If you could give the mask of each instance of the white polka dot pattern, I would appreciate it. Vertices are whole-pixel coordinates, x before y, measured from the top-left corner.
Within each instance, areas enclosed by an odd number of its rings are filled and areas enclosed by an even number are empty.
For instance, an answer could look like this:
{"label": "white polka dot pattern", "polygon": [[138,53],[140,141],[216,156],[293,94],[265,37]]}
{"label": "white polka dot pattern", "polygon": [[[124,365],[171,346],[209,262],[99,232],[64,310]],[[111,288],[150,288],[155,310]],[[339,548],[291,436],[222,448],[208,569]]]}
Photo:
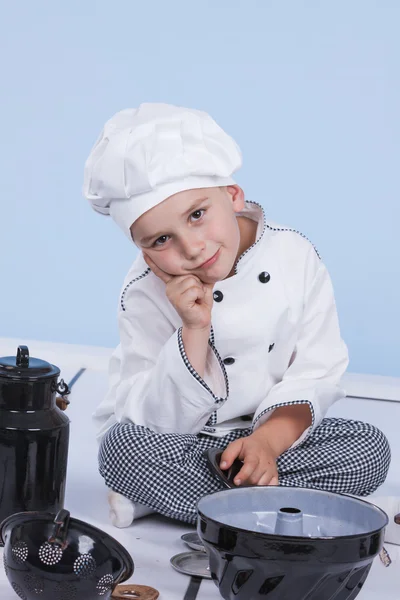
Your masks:
{"label": "white polka dot pattern", "polygon": [[107,574],[100,579],[96,587],[100,596],[105,595],[108,591],[112,590],[112,589],[114,582],[112,575]]}
{"label": "white polka dot pattern", "polygon": [[45,542],[40,546],[39,551],[39,557],[42,562],[47,565],[50,566],[57,564],[61,560],[63,553],[61,547],[55,544],[50,544],[49,542]]}
{"label": "white polka dot pattern", "polygon": [[28,556],[28,547],[26,543],[21,541],[15,543],[15,544],[12,548],[12,555],[15,561],[20,564],[23,564],[26,560]]}
{"label": "white polka dot pattern", "polygon": [[76,575],[81,578],[87,578],[95,571],[97,567],[96,562],[93,557],[89,554],[81,554],[75,561],[73,566],[73,570]]}

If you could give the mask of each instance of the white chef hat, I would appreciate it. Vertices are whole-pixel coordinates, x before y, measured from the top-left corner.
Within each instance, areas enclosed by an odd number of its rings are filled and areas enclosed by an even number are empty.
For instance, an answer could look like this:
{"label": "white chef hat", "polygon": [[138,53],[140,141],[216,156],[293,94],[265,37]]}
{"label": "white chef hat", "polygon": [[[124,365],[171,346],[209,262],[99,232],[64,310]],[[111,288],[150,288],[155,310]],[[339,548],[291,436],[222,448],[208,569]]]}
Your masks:
{"label": "white chef hat", "polygon": [[128,109],[118,112],[106,123],[85,164],[83,194],[91,203],[93,208],[101,214],[110,215],[132,241],[130,227],[141,215],[173,194],[184,190],[231,185],[235,184],[231,176],[242,164],[240,149],[233,139],[223,131],[206,112],[158,103],[145,103],[134,109]]}

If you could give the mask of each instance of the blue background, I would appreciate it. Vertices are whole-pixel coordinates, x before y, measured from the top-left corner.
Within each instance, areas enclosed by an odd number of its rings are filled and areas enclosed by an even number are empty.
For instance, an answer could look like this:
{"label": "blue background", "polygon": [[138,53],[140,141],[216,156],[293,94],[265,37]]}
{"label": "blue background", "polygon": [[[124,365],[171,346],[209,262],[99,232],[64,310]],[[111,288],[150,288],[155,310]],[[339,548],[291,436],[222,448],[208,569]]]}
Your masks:
{"label": "blue background", "polygon": [[248,197],[263,204],[268,218],[301,231],[315,243],[333,278],[343,337],[350,347],[350,371],[400,376],[399,342],[400,272],[399,216],[400,102],[400,4],[397,0],[380,2],[367,0],[326,2],[230,0],[187,2],[178,0],[136,2],[132,0],[3,3],[1,21],[1,176],[0,267],[1,271],[0,336],[110,346],[118,344],[116,317],[119,292],[124,277],[137,252],[112,221],[95,213],[81,194],[84,162],[105,121],[117,111],[147,101],[165,102],[206,110],[240,143],[245,163],[236,178]]}

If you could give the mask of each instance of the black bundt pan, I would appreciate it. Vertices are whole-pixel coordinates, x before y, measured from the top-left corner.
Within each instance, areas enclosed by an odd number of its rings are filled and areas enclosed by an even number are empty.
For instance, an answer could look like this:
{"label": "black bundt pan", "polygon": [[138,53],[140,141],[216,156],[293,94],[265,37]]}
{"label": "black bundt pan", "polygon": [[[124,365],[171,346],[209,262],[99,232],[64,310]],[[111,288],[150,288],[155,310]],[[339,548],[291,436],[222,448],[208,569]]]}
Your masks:
{"label": "black bundt pan", "polygon": [[4,520],[0,526],[0,545],[4,545],[4,566],[8,580],[18,596],[25,600],[108,600],[115,586],[131,577],[134,569],[132,558],[120,543],[103,531],[84,522],[70,517],[68,512],[64,510],[57,515],[40,512],[29,512],[17,513]]}
{"label": "black bundt pan", "polygon": [[[382,548],[385,528],[389,519],[384,512],[369,503],[343,495],[303,488],[291,488],[275,486],[255,487],[222,490],[201,498],[198,503],[198,533],[209,556],[211,575],[224,600],[352,600],[357,596],[367,577],[373,560]],[[276,534],[274,530],[277,513],[282,511],[281,506],[298,506],[305,517],[305,522],[310,529],[299,536]],[[259,520],[263,521],[263,510],[269,524],[260,532]],[[309,532],[315,528],[315,522],[320,533],[316,536]],[[341,511],[341,522],[336,518]]]}

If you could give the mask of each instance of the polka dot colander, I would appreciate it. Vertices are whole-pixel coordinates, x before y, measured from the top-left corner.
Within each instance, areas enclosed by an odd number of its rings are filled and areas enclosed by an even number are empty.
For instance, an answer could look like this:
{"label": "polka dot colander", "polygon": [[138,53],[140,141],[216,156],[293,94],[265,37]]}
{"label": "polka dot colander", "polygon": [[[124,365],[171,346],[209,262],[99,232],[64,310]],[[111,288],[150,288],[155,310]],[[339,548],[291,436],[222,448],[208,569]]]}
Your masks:
{"label": "polka dot colander", "polygon": [[11,516],[2,523],[0,530],[0,545],[4,545],[3,562],[6,574],[15,593],[21,598],[27,600],[74,600],[80,598],[87,600],[109,600],[115,587],[132,576],[134,567],[131,556],[117,541],[106,533],[82,521],[71,518],[67,510],[62,510],[57,515],[39,512],[18,513]]}

